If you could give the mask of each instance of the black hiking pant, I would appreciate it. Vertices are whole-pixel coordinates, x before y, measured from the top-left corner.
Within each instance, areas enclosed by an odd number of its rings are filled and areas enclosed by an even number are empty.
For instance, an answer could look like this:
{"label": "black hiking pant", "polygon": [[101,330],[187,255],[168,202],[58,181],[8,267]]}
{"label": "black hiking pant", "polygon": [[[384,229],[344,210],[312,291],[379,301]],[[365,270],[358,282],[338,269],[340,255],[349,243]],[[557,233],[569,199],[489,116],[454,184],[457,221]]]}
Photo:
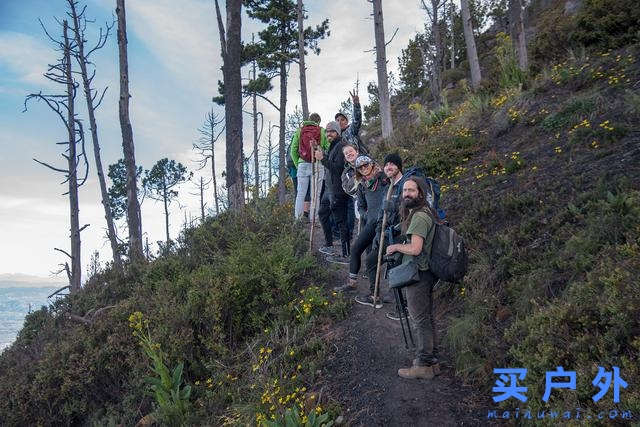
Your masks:
{"label": "black hiking pant", "polygon": [[369,221],[361,230],[354,242],[351,248],[349,273],[353,276],[356,276],[360,270],[361,266],[361,258],[367,247],[371,246],[375,236],[376,222],[374,221]]}
{"label": "black hiking pant", "polygon": [[350,236],[347,221],[348,200],[350,196],[343,194],[332,194],[325,190],[322,197],[318,214],[325,236],[325,240],[328,246],[333,245],[333,237],[330,225],[330,216],[332,216],[340,231],[340,238],[342,245],[342,256],[348,256],[350,248]]}

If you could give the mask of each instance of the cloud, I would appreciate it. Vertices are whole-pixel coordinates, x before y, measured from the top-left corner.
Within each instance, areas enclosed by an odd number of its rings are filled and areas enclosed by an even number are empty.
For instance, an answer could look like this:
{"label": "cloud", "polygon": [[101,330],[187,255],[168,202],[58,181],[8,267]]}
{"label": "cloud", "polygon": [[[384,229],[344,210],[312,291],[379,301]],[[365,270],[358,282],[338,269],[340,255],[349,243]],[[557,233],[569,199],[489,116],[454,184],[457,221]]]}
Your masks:
{"label": "cloud", "polygon": [[[201,126],[221,76],[218,32],[212,0],[139,0],[127,3],[131,104],[131,117],[138,164],[148,169],[160,158],[170,157],[194,169],[192,144],[198,137],[197,128]],[[50,248],[68,246],[68,200],[60,194],[66,190],[59,183],[62,177],[35,164],[30,158],[35,155],[46,161],[61,161],[59,147],[52,143],[64,137],[61,126],[45,107],[33,105],[28,114],[20,115],[17,110],[0,118],[1,167],[5,173],[0,176],[0,223],[12,225],[0,230],[1,241],[18,243],[0,246],[0,271],[21,271],[44,274],[63,258]],[[373,47],[373,22],[370,18],[372,4],[360,0],[335,2],[309,2],[309,25],[315,25],[326,17],[330,19],[331,36],[320,42],[321,54],[307,56],[307,73],[310,109],[320,113],[325,123],[331,119],[359,75],[361,101],[367,104],[366,83],[376,80],[374,54],[363,52]],[[10,75],[0,79],[0,94],[8,99],[14,95],[24,96],[24,85],[43,87],[46,63],[55,61],[57,53],[45,42],[40,29],[34,28],[33,36],[17,32],[0,31],[0,70]],[[121,138],[118,120],[118,73],[117,42],[114,34],[106,48],[96,54],[97,84],[111,86],[98,115],[104,167],[121,157]],[[416,1],[389,0],[384,3],[385,32],[388,40],[398,26],[399,32],[387,49],[388,68],[397,75],[397,57],[415,32],[422,29],[426,18]],[[95,177],[81,189],[80,199],[81,221],[92,225],[82,233],[83,266],[87,265],[90,254],[95,248],[100,250],[102,259],[110,259],[110,250],[104,239],[104,218]],[[184,209],[174,203],[171,212],[171,236],[176,237],[184,219],[184,212],[199,213],[199,197],[194,183],[186,183],[180,190],[180,202]],[[148,200],[143,203],[143,230],[152,242],[164,239],[164,221],[162,204]],[[300,103],[298,66],[292,63],[288,78],[288,114]],[[108,0],[90,0],[89,13],[100,22],[111,13],[115,3]],[[265,114],[265,128],[259,145],[266,146],[268,121],[278,125],[278,112],[263,101],[259,101],[259,110]],[[224,184],[221,174],[225,167],[224,133],[217,143],[216,164],[219,185]],[[248,114],[243,117],[245,154],[251,153],[253,141],[252,122]],[[250,40],[252,32],[257,32],[262,25],[244,14],[243,19],[243,40]],[[267,95],[277,103],[279,98],[279,82],[275,78],[273,91]],[[210,165],[206,169],[195,173],[194,180],[210,175]],[[207,197],[208,206],[212,206],[212,193],[209,189]],[[101,9],[91,14],[92,5],[99,5]],[[90,154],[91,174],[96,174]],[[274,146],[279,137],[274,129]]]}
{"label": "cloud", "polygon": [[[36,38],[30,35],[16,32],[2,31],[0,34],[0,63],[17,76],[17,82],[34,86],[44,86],[51,87],[55,85],[42,76],[46,69],[46,64],[51,64],[56,62],[57,56],[52,46],[48,44],[40,38]],[[34,58],[39,59],[34,62]]]}
{"label": "cloud", "polygon": [[204,87],[212,92],[217,81],[215,77],[220,75],[221,60],[217,43],[218,37],[212,2],[203,2],[183,0],[177,8],[175,1],[169,0],[148,0],[127,3],[128,22],[136,22],[130,27],[137,36],[166,68],[180,81],[189,82],[193,89]]}

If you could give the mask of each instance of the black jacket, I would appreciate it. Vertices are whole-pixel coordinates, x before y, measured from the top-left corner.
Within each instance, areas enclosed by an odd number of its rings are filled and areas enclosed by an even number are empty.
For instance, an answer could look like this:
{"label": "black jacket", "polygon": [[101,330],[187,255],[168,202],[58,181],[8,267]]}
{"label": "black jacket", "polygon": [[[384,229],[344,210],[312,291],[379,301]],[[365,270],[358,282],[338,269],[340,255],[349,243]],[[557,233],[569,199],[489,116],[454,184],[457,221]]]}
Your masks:
{"label": "black jacket", "polygon": [[388,188],[388,180],[385,175],[381,170],[375,177],[376,181],[371,189],[367,187],[367,183],[363,181],[358,184],[357,192],[358,206],[360,217],[366,219],[366,223],[375,223],[382,208],[382,204]]}
{"label": "black jacket", "polygon": [[342,148],[344,144],[341,138],[338,138],[330,143],[329,151],[325,155],[321,162],[325,166],[326,170],[324,181],[325,181],[325,189],[330,195],[347,196],[342,187],[342,183],[341,176],[344,169],[345,160]]}

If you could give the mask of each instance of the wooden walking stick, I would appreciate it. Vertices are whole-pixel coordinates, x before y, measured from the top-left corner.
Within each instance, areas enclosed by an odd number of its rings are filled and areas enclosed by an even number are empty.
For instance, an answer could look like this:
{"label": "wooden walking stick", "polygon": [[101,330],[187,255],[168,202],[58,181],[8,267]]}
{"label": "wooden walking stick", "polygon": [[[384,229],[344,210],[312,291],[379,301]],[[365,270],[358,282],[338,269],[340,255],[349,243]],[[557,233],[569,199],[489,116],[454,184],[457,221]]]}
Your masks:
{"label": "wooden walking stick", "polygon": [[311,188],[311,195],[310,217],[309,249],[310,253],[313,248],[313,241],[315,224],[316,208],[317,204],[316,197],[317,188],[316,177],[316,170],[317,168],[315,160],[315,148],[312,152],[312,162]]}
{"label": "wooden walking stick", "polygon": [[[385,208],[383,215],[382,226],[380,238],[376,273],[374,293],[373,298],[373,304],[374,310],[378,297],[379,285],[381,273],[381,264],[383,253],[384,248],[385,232],[386,225],[388,217],[388,212]],[[388,202],[390,199],[393,189],[393,183],[391,179],[389,183],[389,188],[387,192],[385,200]]]}

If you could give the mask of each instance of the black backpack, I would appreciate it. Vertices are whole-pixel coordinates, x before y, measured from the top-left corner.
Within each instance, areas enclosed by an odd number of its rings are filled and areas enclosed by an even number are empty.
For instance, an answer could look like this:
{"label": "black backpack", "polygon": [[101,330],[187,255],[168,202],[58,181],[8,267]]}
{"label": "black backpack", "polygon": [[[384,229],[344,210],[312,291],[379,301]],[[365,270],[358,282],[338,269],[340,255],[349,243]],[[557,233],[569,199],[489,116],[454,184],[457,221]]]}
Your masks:
{"label": "black backpack", "polygon": [[460,283],[467,271],[468,267],[468,257],[467,250],[462,237],[458,235],[454,229],[436,221],[432,217],[434,230],[431,252],[429,260],[429,270],[439,279],[447,282],[456,283]]}

